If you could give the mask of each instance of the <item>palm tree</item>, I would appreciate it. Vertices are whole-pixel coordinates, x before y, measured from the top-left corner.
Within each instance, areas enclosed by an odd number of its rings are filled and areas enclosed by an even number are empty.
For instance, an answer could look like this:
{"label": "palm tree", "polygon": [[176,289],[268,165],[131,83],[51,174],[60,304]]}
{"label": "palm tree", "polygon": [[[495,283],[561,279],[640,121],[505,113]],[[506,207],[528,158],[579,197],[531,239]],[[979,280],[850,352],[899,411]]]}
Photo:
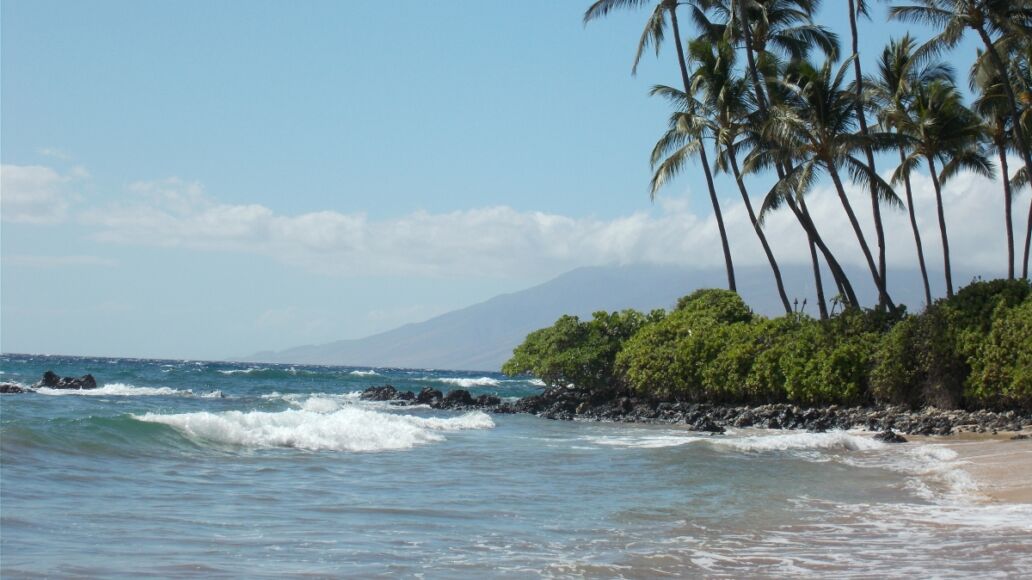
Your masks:
{"label": "palm tree", "polygon": [[[752,226],[760,242],[774,275],[778,293],[787,315],[793,311],[786,293],[779,267],[753,208],[737,159],[738,138],[743,132],[743,125],[748,122],[749,112],[747,103],[750,97],[747,82],[735,73],[735,55],[733,47],[722,39],[712,42],[709,38],[701,37],[688,45],[688,51],[691,61],[698,64],[692,76],[692,88],[703,95],[703,101],[716,137],[717,169],[732,173],[734,177]],[[683,98],[683,93],[673,92],[667,88],[659,88],[655,92],[663,93],[676,100]]]}
{"label": "palm tree", "polygon": [[[778,69],[778,54],[793,60],[803,59],[815,48],[819,48],[830,58],[836,58],[838,51],[838,36],[822,26],[813,23],[812,17],[820,4],[820,0],[718,0],[710,5],[711,10],[725,21],[723,25],[710,27],[715,30],[722,30],[723,36],[743,45],[757,107],[757,121],[761,124],[766,120],[769,106],[767,76]],[[822,318],[826,318],[827,311],[817,253],[819,248],[830,268],[841,294],[853,295],[847,278],[834,256],[820,238],[803,200],[798,204],[790,197],[784,200],[806,233],[812,262],[818,305]],[[780,180],[790,169],[779,162],[773,165]]]}
{"label": "palm tree", "polygon": [[[654,47],[657,55],[664,38],[668,15],[685,94],[691,95],[689,75],[680,34],[677,12],[679,0],[658,0],[639,42],[632,73],[636,70],[637,65],[644,52],[650,45]],[[700,145],[706,128],[694,119],[685,127],[700,141],[697,149],[721,238],[729,289],[736,292],[734,269],[728,239],[721,212],[705,147]],[[638,8],[649,3],[649,0],[598,0],[589,7],[584,16],[584,23],[606,16],[611,10],[619,8]],[[682,0],[687,4],[697,4],[689,0]],[[693,110],[685,113],[694,116]],[[653,186],[652,195],[657,190]]]}
{"label": "palm tree", "polygon": [[[932,60],[932,54],[928,52],[918,52],[916,41],[908,35],[898,40],[892,40],[883,51],[878,63],[878,75],[865,80],[868,104],[874,108],[881,125],[886,130],[896,130],[894,120],[897,115],[907,115],[917,87],[938,80],[952,81],[954,74],[952,68],[940,62]],[[930,285],[916,213],[910,176],[906,174],[903,179],[909,218],[913,232],[925,295],[925,305],[932,304]],[[898,140],[898,154],[901,165],[906,160],[905,139]]]}
{"label": "palm tree", "polygon": [[1000,165],[1004,197],[1004,222],[1007,242],[1008,272],[1008,279],[1015,279],[1015,251],[1013,230],[1012,203],[1013,196],[1007,157],[1008,153],[1014,150],[1013,143],[1009,138],[1011,118],[1003,85],[1010,80],[1002,78],[991,68],[981,66],[976,62],[971,75],[972,89],[978,88],[981,94],[973,104],[973,109],[983,119],[983,130],[988,135],[992,150],[997,154]]}
{"label": "palm tree", "polygon": [[846,192],[839,171],[841,167],[847,169],[854,182],[876,189],[883,202],[901,205],[891,187],[867,165],[853,155],[866,146],[876,150],[896,147],[895,138],[890,134],[872,131],[867,135],[855,134],[855,104],[853,95],[843,87],[844,77],[852,61],[850,57],[833,73],[831,61],[827,61],[819,68],[805,61],[797,63],[789,70],[790,80],[778,81],[786,96],[786,103],[770,110],[770,117],[764,131],[771,144],[766,154],[793,167],[772,189],[764,206],[772,207],[781,200],[809,189],[822,171],[826,172],[831,179],[854,232],[877,289],[885,295],[885,305],[894,308]]}
{"label": "palm tree", "polygon": [[[940,80],[918,87],[909,115],[896,117],[895,122],[901,134],[905,137],[911,150],[894,174],[893,181],[897,182],[921,163],[926,163],[935,190],[939,225],[942,239],[947,296],[952,298],[953,292],[949,245],[941,192],[941,185],[964,168],[991,178],[994,171],[981,146],[983,135],[980,120],[973,112],[964,106],[960,95],[953,84]],[[940,173],[936,167],[936,161],[943,165]]]}
{"label": "palm tree", "polygon": [[[861,15],[868,16],[867,8],[865,0],[848,0],[851,35],[852,60],[855,78],[854,83],[856,115],[859,125],[859,133],[865,137],[869,134],[863,102],[864,90],[864,82],[859,54],[858,41],[857,17]],[[872,209],[878,247],[878,269],[883,283],[879,288],[879,306],[887,305],[888,296],[885,291],[887,287],[886,268],[886,253],[884,231],[881,216],[878,190],[873,184],[870,190]],[[870,146],[863,147],[868,167],[876,172],[874,153]]]}
{"label": "palm tree", "polygon": [[[911,5],[890,7],[890,17],[906,21],[928,24],[942,30],[930,43],[931,47],[941,49],[952,48],[959,43],[965,31],[973,30],[982,42],[988,62],[1002,79],[1009,79],[1008,68],[999,49],[1001,45],[1027,45],[1032,42],[1032,0],[911,0]],[[1009,81],[1000,84],[1005,94],[1011,120],[1012,134],[1025,166],[1026,175],[1032,176],[1032,151],[1020,121],[1021,114],[1015,89]]]}

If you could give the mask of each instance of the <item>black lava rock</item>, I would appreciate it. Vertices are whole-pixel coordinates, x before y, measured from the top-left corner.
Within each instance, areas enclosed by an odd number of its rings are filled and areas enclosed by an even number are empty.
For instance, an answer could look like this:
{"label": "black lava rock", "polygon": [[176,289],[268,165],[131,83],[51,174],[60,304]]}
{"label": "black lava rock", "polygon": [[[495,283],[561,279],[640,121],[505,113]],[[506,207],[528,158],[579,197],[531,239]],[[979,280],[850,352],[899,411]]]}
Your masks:
{"label": "black lava rock", "polygon": [[69,377],[62,378],[52,371],[48,370],[44,374],[41,380],[35,386],[35,388],[45,387],[55,389],[66,389],[81,390],[96,389],[97,385],[95,379],[91,374],[87,374],[79,378]]}
{"label": "black lava rock", "polygon": [[395,387],[388,385],[369,387],[360,395],[360,399],[364,400],[379,401],[390,401],[399,398],[399,394]]}
{"label": "black lava rock", "polygon": [[441,391],[428,387],[424,387],[416,396],[415,401],[419,404],[426,404],[431,405],[439,401],[443,398]]}
{"label": "black lava rock", "polygon": [[888,443],[904,443],[908,440],[890,429],[887,430],[882,432],[875,435],[874,439]]}

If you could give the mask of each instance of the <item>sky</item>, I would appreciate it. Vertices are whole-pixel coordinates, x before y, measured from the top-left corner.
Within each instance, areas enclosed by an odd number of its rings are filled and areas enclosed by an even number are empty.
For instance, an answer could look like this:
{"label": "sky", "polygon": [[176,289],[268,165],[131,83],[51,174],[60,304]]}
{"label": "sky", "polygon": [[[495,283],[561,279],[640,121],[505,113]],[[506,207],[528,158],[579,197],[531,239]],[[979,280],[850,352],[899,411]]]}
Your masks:
{"label": "sky", "polygon": [[[676,84],[678,67],[669,50],[646,58],[634,77],[629,70],[646,12],[622,11],[585,27],[580,20],[588,1],[389,2],[176,0],[154,2],[6,0],[0,5],[0,350],[6,352],[215,359],[371,334],[535,285],[576,267],[644,261],[720,268],[719,243],[698,167],[649,200],[649,151],[666,126],[667,104],[646,95],[654,84]],[[1004,270],[999,184],[965,174],[948,186],[955,263],[990,276]],[[739,263],[764,264],[733,182],[722,176],[717,182]],[[859,263],[860,255],[832,193],[824,188],[812,200],[844,262]],[[865,68],[891,35],[927,33],[919,27],[885,22],[885,4],[874,2],[872,20],[860,22]],[[766,225],[779,260],[804,263],[808,255],[789,215],[774,214]],[[907,268],[915,262],[904,212],[888,212],[890,263]],[[916,196],[930,262],[938,259],[931,187],[919,178]],[[845,0],[827,1],[818,19],[849,41]],[[963,72],[975,49],[969,41],[950,58]],[[1026,210],[1016,209],[1018,233]],[[1027,192],[1015,207],[1027,208]]]}

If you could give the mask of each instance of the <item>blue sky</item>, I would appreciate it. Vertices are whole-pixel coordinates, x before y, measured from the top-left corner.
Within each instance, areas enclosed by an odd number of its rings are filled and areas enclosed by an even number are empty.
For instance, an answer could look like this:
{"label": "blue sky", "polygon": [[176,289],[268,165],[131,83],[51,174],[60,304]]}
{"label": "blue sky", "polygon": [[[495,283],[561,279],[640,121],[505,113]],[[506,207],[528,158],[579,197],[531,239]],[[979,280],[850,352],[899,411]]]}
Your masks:
{"label": "blue sky", "polygon": [[[214,358],[367,335],[540,282],[581,265],[646,260],[712,266],[712,229],[701,176],[694,172],[665,189],[655,206],[648,200],[648,151],[665,126],[666,106],[645,94],[653,84],[676,82],[676,64],[665,50],[661,59],[648,58],[633,79],[629,67],[646,13],[621,12],[585,28],[580,21],[588,2],[522,1],[373,2],[283,1],[66,2],[5,0],[2,5],[2,73],[0,155],[4,164],[0,349],[11,352]],[[889,36],[914,28],[884,23],[884,6],[876,2],[874,23],[861,22],[865,57],[871,60]],[[845,0],[828,2],[819,19],[848,39]],[[735,256],[753,261],[758,253],[744,241]],[[955,60],[963,71],[973,50],[968,43]],[[733,206],[733,185],[722,179],[721,192]],[[960,257],[979,265],[985,256]]]}

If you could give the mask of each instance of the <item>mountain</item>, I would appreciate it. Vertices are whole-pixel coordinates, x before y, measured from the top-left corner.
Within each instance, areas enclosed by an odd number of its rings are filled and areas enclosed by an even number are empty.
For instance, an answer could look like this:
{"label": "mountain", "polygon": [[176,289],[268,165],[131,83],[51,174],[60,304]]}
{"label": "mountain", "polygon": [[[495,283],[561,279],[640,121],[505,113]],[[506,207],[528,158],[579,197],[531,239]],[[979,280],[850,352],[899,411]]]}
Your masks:
{"label": "mountain", "polygon": [[[703,287],[726,287],[724,270],[702,270],[656,265],[629,265],[579,268],[545,283],[522,291],[497,296],[484,302],[368,337],[259,353],[242,360],[256,362],[497,371],[529,332],[551,324],[564,313],[588,318],[593,311],[604,310],[671,308],[679,297]],[[756,312],[767,315],[781,315],[782,309],[768,268],[742,267],[735,269],[739,292]],[[784,266],[782,273],[790,299],[798,298],[799,306],[815,316],[811,270],[801,266]],[[919,273],[912,271],[889,272],[889,279],[895,301],[919,308],[923,301]],[[860,270],[849,275],[865,305],[874,302],[876,295],[873,287]],[[834,293],[830,275],[825,272],[825,287],[829,299]],[[957,274],[959,282],[968,279]]]}

